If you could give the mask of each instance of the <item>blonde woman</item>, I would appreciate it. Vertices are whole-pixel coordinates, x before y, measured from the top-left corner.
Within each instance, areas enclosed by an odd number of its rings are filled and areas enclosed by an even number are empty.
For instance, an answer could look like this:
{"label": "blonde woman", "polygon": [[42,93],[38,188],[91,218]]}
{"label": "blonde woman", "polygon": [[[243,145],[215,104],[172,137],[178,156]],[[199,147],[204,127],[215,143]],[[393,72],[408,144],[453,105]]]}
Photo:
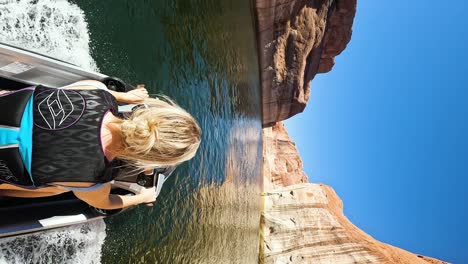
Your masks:
{"label": "blonde woman", "polygon": [[[142,171],[159,166],[172,166],[191,159],[195,154],[199,146],[201,138],[201,131],[196,121],[191,115],[167,98],[159,99],[149,98],[147,90],[142,85],[127,93],[115,92],[106,89],[104,84],[96,81],[82,81],[66,87],[55,89],[38,86],[0,94],[0,106],[11,109],[11,105],[15,105],[15,109],[11,110],[11,115],[0,117],[0,196],[25,197],[41,197],[55,195],[71,191],[80,199],[95,207],[105,209],[116,209],[143,203],[153,203],[156,198],[155,188],[148,188],[133,196],[123,196],[110,194],[110,182],[114,177],[111,172],[112,162],[117,159],[124,160],[137,170]],[[116,101],[141,104],[128,118],[122,119],[117,116],[117,106]]]}

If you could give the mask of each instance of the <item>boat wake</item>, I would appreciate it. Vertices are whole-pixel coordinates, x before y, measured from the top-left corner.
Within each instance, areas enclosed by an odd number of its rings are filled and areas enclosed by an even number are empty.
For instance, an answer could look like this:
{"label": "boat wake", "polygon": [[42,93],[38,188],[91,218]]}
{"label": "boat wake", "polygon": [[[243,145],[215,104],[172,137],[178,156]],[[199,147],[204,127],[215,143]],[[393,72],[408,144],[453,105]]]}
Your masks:
{"label": "boat wake", "polygon": [[98,71],[97,66],[90,54],[90,50],[89,43],[90,39],[84,13],[76,4],[69,3],[65,0],[0,0],[0,42],[33,51],[65,61],[73,63],[88,70]]}
{"label": "boat wake", "polygon": [[100,263],[101,247],[106,237],[104,221],[100,220],[87,223],[82,225],[52,230],[44,232],[7,238],[0,239],[0,264],[23,263]]}
{"label": "boat wake", "polygon": [[[70,3],[65,0],[0,0],[0,42],[36,52],[65,61],[72,63],[89,70],[98,71],[96,64],[90,54],[88,26],[83,11],[75,4]],[[28,235],[0,239],[0,264],[7,263],[100,263],[101,249],[106,236],[105,229],[105,224],[103,220],[99,220],[90,223]]]}

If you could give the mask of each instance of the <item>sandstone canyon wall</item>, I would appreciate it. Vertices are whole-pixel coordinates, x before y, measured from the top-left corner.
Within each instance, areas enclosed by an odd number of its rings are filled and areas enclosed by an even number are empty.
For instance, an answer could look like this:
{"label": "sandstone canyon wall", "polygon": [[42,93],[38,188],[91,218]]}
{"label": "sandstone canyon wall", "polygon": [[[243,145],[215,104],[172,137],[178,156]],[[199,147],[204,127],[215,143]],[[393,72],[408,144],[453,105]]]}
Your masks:
{"label": "sandstone canyon wall", "polygon": [[352,26],[356,10],[356,0],[255,0],[257,32],[263,99],[263,127],[273,126],[275,122],[283,120],[303,111],[308,100],[310,92],[310,83],[316,74],[330,71],[334,64],[334,57],[342,52],[351,38]]}
{"label": "sandstone canyon wall", "polygon": [[256,0],[255,5],[262,92],[263,115],[264,197],[264,210],[262,214],[262,229],[260,263],[409,263],[445,263],[445,262],[411,253],[376,240],[355,226],[344,216],[342,202],[332,188],[321,184],[310,184],[303,170],[302,161],[298,154],[294,143],[289,137],[281,121],[303,111],[309,98],[311,81],[317,73],[324,73],[330,71],[334,64],[334,58],[344,50],[351,38],[353,22],[356,10],[356,0]]}
{"label": "sandstone canyon wall", "polygon": [[260,263],[267,263],[366,263],[394,263],[417,264],[437,263],[441,264],[445,262],[415,254],[375,240],[354,225],[343,215],[343,203],[332,188],[324,185],[307,183],[307,178],[302,169],[302,163],[294,143],[289,137],[283,124],[279,122],[275,126],[263,129],[264,159],[264,211],[262,215],[262,235]]}

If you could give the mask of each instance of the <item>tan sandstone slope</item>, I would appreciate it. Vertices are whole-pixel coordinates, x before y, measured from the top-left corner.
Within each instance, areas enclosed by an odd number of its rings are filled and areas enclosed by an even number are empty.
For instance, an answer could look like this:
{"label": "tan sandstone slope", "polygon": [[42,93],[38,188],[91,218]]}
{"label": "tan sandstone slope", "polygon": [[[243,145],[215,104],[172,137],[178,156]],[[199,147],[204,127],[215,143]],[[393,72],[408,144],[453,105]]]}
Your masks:
{"label": "tan sandstone slope", "polygon": [[343,215],[343,203],[332,188],[324,185],[307,183],[307,178],[303,171],[302,162],[294,143],[289,137],[283,123],[277,123],[274,127],[263,129],[264,151],[264,211],[262,215],[262,225],[261,262],[268,263],[331,263],[335,264],[344,263],[406,263],[410,264],[425,263],[447,263],[438,260],[414,254],[409,252],[375,240],[354,225]]}

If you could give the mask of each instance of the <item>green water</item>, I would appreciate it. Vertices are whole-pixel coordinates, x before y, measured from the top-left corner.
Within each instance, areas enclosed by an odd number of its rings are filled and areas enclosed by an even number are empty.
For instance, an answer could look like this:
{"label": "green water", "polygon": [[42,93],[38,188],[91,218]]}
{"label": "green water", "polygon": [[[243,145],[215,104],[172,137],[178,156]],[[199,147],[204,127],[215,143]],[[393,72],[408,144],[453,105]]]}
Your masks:
{"label": "green water", "polygon": [[262,149],[261,138],[261,114],[258,63],[251,2],[246,0],[211,0],[183,1],[179,0],[143,1],[124,0],[104,1],[73,1],[84,11],[90,35],[91,54],[101,72],[119,77],[134,84],[143,83],[155,94],[165,94],[173,98],[196,117],[203,130],[203,142],[197,155],[193,160],[182,165],[165,185],[162,193],[153,209],[143,206],[107,220],[107,234],[102,253],[102,263],[254,263],[258,261]]}

